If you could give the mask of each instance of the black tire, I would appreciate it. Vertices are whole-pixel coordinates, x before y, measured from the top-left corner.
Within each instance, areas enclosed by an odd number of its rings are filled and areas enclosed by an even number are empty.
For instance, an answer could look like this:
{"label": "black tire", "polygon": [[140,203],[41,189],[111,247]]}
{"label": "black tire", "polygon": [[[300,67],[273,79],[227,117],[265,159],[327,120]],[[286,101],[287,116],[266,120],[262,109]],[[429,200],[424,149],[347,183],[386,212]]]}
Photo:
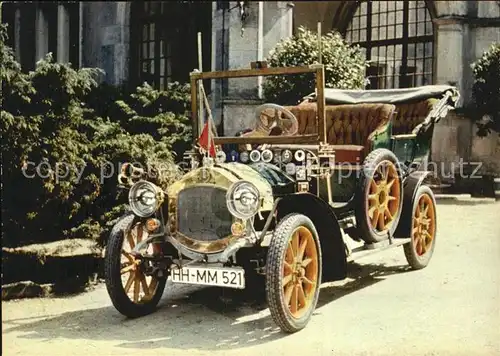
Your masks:
{"label": "black tire", "polygon": [[[284,332],[293,333],[303,329],[309,321],[315,309],[318,299],[321,280],[321,247],[317,231],[311,220],[306,216],[299,214],[289,214],[280,221],[274,233],[268,250],[266,266],[266,294],[269,307],[273,320]],[[292,248],[292,235],[297,231],[305,234],[302,238],[302,244],[306,238],[303,256],[311,256],[311,261],[300,271],[289,273],[285,276],[285,265],[290,266],[286,259],[290,259],[289,254]],[[301,244],[301,238],[300,233],[297,237],[297,250],[298,254]],[[288,285],[287,291],[291,290],[289,297],[290,301],[285,301],[285,289]],[[300,295],[302,295],[303,303],[299,314]],[[291,310],[291,303],[295,304],[295,316]],[[290,277],[289,281],[283,284],[284,279]],[[314,262],[313,253],[317,254]]]}
{"label": "black tire", "polygon": [[[399,163],[394,153],[386,149],[375,149],[365,158],[361,172],[358,186],[355,211],[356,221],[357,225],[355,231],[358,236],[366,242],[371,243],[386,240],[390,234],[392,236],[397,227],[401,215],[403,198],[403,190]],[[379,193],[375,200],[378,207],[371,213],[379,215],[378,206],[381,210],[385,204],[392,215],[391,222],[386,226],[379,228],[378,218],[374,219],[377,226],[376,228],[372,226],[370,214],[370,201],[369,197],[372,185],[372,180],[381,184],[382,179],[381,170],[382,168],[387,170],[395,180],[390,187],[390,192]],[[385,211],[382,217],[382,224],[385,224],[386,215]],[[392,201],[387,200],[397,196],[397,201]]]}
{"label": "black tire", "polygon": [[[412,208],[411,223],[411,242],[403,246],[406,259],[411,268],[417,270],[425,268],[429,263],[432,257],[435,248],[437,231],[437,224],[436,203],[434,194],[430,188],[424,185],[418,188],[415,195]],[[427,212],[427,219],[431,219],[429,228],[422,223],[418,223],[416,220],[418,219],[416,215],[422,211],[422,206],[424,206],[429,205]],[[420,225],[420,232],[424,227],[431,237],[430,243],[429,241],[429,237],[418,231],[414,231],[417,225]],[[425,242],[422,241],[422,236],[425,236]]]}
{"label": "black tire", "polygon": [[[156,308],[163,293],[166,283],[166,277],[155,277],[157,281],[154,290],[150,296],[145,296],[137,303],[130,299],[125,290],[120,271],[122,267],[121,262],[122,250],[124,243],[124,238],[129,232],[132,227],[135,215],[131,214],[124,217],[116,223],[111,232],[105,253],[104,263],[105,281],[108,293],[115,308],[122,314],[128,317],[133,318],[143,316],[152,313]],[[130,278],[132,278],[132,272],[130,272]],[[145,288],[139,285],[139,288]],[[142,273],[138,271],[135,273]],[[134,278],[134,284],[136,283]]]}

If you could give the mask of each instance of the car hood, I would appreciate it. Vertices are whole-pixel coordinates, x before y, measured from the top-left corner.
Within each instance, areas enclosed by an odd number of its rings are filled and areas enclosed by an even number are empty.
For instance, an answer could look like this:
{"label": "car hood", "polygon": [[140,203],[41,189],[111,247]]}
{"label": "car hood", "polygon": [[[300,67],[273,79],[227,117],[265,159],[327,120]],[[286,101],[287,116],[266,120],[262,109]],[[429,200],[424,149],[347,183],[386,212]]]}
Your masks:
{"label": "car hood", "polygon": [[256,170],[244,164],[237,162],[218,164],[211,167],[203,167],[197,168],[187,173],[179,180],[166,189],[169,199],[176,199],[179,192],[191,186],[206,185],[211,185],[222,188],[228,189],[234,183],[241,180],[249,181],[257,187],[263,200],[263,202],[260,210],[264,211],[271,210],[274,201],[273,194],[273,184],[260,173]]}

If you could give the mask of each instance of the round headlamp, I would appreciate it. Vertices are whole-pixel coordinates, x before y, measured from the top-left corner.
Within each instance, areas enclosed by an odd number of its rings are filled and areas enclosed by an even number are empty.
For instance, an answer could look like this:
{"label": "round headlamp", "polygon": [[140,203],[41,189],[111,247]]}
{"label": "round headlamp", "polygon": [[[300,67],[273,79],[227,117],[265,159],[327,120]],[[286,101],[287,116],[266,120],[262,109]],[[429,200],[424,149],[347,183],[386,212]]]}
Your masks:
{"label": "round headlamp", "polygon": [[140,217],[147,217],[151,215],[158,209],[161,204],[163,200],[164,194],[162,190],[158,187],[152,183],[147,181],[141,180],[132,186],[129,192],[129,202],[131,209],[133,213]]}
{"label": "round headlamp", "polygon": [[227,206],[230,213],[237,218],[242,219],[249,219],[257,213],[260,203],[260,193],[255,185],[247,181],[238,181],[231,186],[228,191],[226,196]]}

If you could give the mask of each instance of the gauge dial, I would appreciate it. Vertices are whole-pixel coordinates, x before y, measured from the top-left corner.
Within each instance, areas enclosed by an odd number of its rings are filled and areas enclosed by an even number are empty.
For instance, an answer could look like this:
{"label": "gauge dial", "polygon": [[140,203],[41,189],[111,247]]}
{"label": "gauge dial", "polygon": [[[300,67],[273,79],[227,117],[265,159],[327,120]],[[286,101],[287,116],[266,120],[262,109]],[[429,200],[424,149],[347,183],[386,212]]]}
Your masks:
{"label": "gauge dial", "polygon": [[256,162],[260,161],[261,157],[261,155],[260,151],[256,150],[252,150],[250,154],[250,161],[255,162]]}
{"label": "gauge dial", "polygon": [[296,165],[293,163],[288,163],[287,165],[286,163],[285,169],[286,173],[290,175],[294,175],[296,171]]}
{"label": "gauge dial", "polygon": [[220,164],[225,162],[227,157],[224,151],[218,151],[215,158],[216,163]]}
{"label": "gauge dial", "polygon": [[304,161],[305,157],[306,156],[304,151],[302,150],[297,150],[294,155],[294,157],[296,161],[300,162]]}
{"label": "gauge dial", "polygon": [[261,156],[263,162],[267,163],[271,162],[273,158],[273,154],[271,150],[267,149],[263,150]]}
{"label": "gauge dial", "polygon": [[289,150],[284,150],[281,155],[281,161],[286,164],[292,161],[293,155],[291,151]]}
{"label": "gauge dial", "polygon": [[243,163],[247,163],[249,160],[249,153],[247,151],[243,151],[240,155],[240,161]]}

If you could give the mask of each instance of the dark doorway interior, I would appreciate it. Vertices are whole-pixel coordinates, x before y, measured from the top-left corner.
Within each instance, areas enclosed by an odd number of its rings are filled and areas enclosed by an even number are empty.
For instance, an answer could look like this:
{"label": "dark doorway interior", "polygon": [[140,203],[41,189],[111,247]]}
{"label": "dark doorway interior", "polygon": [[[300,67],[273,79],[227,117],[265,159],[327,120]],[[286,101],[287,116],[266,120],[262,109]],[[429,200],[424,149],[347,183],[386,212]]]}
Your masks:
{"label": "dark doorway interior", "polygon": [[203,70],[211,70],[212,2],[203,1],[153,2],[133,2],[131,9],[131,79],[133,84],[137,85],[145,81],[159,89],[166,88],[167,83],[176,81],[185,83],[189,81],[189,74],[193,69],[198,68],[197,33],[202,32],[203,62]]}

